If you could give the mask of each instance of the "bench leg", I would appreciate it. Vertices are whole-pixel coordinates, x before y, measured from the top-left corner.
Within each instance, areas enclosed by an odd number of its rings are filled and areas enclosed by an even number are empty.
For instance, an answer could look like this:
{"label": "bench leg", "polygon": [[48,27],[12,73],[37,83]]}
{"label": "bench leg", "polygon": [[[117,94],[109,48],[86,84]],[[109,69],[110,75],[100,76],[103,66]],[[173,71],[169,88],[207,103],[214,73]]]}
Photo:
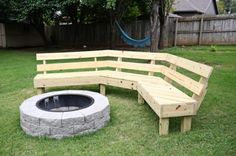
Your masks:
{"label": "bench leg", "polygon": [[138,94],[138,103],[140,104],[144,104],[145,102],[145,101],[141,94],[139,92]]}
{"label": "bench leg", "polygon": [[101,94],[105,96],[106,92],[106,90],[105,85],[101,84],[99,84],[100,91],[100,95]]}
{"label": "bench leg", "polygon": [[169,131],[169,118],[160,118],[159,121],[159,135],[168,135]]}
{"label": "bench leg", "polygon": [[37,88],[37,92],[38,96],[39,94],[43,94],[45,92],[45,88]]}
{"label": "bench leg", "polygon": [[183,117],[181,121],[181,132],[184,133],[191,130],[191,126],[192,118],[191,116],[185,116],[187,117]]}

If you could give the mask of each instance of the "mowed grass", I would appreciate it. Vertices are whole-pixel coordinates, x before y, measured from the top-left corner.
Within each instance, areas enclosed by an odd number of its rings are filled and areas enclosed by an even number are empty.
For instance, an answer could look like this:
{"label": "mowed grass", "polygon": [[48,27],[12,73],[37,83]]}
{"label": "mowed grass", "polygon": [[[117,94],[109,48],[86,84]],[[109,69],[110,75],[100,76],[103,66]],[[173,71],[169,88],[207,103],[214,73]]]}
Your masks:
{"label": "mowed grass", "polygon": [[[215,68],[210,79],[208,92],[197,115],[193,118],[192,129],[189,133],[183,134],[180,133],[180,118],[171,119],[170,124],[170,134],[161,138],[158,134],[158,118],[147,104],[141,105],[137,103],[137,92],[129,90],[111,87],[107,87],[107,93],[111,106],[111,121],[106,127],[93,134],[58,140],[43,138],[31,137],[25,134],[20,127],[19,120],[19,105],[26,99],[36,94],[36,90],[33,87],[33,78],[36,74],[36,68],[35,53],[24,50],[0,50],[0,156],[11,155],[22,155],[26,156],[35,155],[84,155],[93,155],[97,156],[112,155],[145,155],[149,156],[156,155],[217,155],[221,156],[230,155],[236,155],[236,46],[217,46],[217,52],[210,52],[211,48],[207,46],[202,46],[198,47],[170,48],[164,50],[173,54],[211,65]],[[67,89],[82,89],[98,91],[98,85],[90,86],[59,88],[50,89],[49,91]]]}

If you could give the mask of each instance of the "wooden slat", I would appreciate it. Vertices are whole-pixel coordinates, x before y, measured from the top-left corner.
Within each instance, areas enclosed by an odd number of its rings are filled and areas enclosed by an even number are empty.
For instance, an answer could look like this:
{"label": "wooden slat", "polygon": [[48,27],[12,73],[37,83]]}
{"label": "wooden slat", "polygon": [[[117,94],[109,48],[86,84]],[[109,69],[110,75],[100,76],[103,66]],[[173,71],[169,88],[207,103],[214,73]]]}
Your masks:
{"label": "wooden slat", "polygon": [[[120,62],[122,62],[122,57],[118,57],[117,61]],[[115,68],[117,69],[115,70],[120,72],[121,70],[121,68]]]}
{"label": "wooden slat", "polygon": [[[97,57],[96,58],[95,56],[94,61],[97,62]],[[98,68],[95,68],[95,71],[98,71]]]}
{"label": "wooden slat", "polygon": [[133,90],[137,90],[137,83],[134,81],[122,79],[114,77],[110,77],[102,76],[103,80],[102,82],[103,84],[112,86],[124,88]]}
{"label": "wooden slat", "polygon": [[166,53],[159,53],[141,52],[128,51],[110,50],[97,50],[99,51],[95,51],[71,52],[51,53],[39,53],[36,55],[36,59],[39,60],[51,60],[70,59],[87,58],[100,57],[119,57],[136,59],[151,60],[165,60],[167,55]]}
{"label": "wooden slat", "polygon": [[168,67],[163,68],[163,74],[169,78],[170,79],[176,82],[189,90],[198,95],[200,95],[204,86],[204,85],[184,75],[168,68]]}
{"label": "wooden slat", "polygon": [[162,69],[163,65],[153,65],[142,63],[138,63],[126,62],[122,62],[110,61],[110,67],[118,68],[127,69],[142,71],[160,72],[162,72]]}
{"label": "wooden slat", "polygon": [[[177,67],[175,66],[177,65],[171,64],[169,68],[175,71],[176,71]],[[164,78],[165,81],[171,84],[172,82],[172,80],[166,76]]]}
{"label": "wooden slat", "polygon": [[164,53],[158,53],[138,52],[125,51],[105,50],[101,50],[99,51],[78,52],[57,53],[49,53],[37,54],[37,60],[49,60],[68,59],[85,58],[98,57],[102,57],[107,56],[114,57],[131,58],[135,59],[154,60],[160,60],[167,61],[178,66],[195,73],[207,78],[211,75],[212,67],[202,64],[195,62],[182,58],[172,55]]}
{"label": "wooden slat", "polygon": [[[154,72],[148,72],[149,77],[150,76],[153,76],[154,74]],[[155,60],[151,60],[150,63],[150,64],[154,65],[155,64]]]}
{"label": "wooden slat", "polygon": [[178,89],[173,86],[169,84],[169,85],[158,84],[145,82],[139,82],[139,84],[143,86],[144,89],[148,90],[153,97],[157,100],[160,105],[177,104],[175,105],[190,104],[195,104],[196,102],[197,101],[188,96],[184,93]]}
{"label": "wooden slat", "polygon": [[[195,115],[195,107],[196,101],[192,99],[182,92],[180,91],[176,88],[170,85],[169,86],[165,86],[157,84],[139,83],[137,88],[138,92],[142,95],[147,102],[153,109],[158,109],[153,111],[158,112],[158,116],[162,118],[171,117],[175,117],[191,115]],[[153,103],[155,103],[155,106],[153,106]]]}
{"label": "wooden slat", "polygon": [[166,61],[168,61],[168,62],[185,69],[189,71],[204,77],[209,78],[209,76],[210,76],[213,69],[213,68],[207,65],[206,65],[199,63],[183,58],[179,57],[169,54],[167,54]]}
{"label": "wooden slat", "polygon": [[203,90],[201,94],[201,95],[192,94],[194,95],[191,97],[197,101],[196,111],[199,109],[202,102],[206,94],[207,90],[208,83],[208,79],[207,79],[203,77],[201,77],[199,81],[199,83],[203,84],[204,86]]}
{"label": "wooden slat", "polygon": [[[38,79],[34,79],[34,87],[37,88],[46,87],[50,87],[67,86],[84,85],[97,84],[101,84],[102,78],[98,76],[88,76],[84,77],[79,77],[61,78],[52,78]],[[47,74],[45,75],[49,75],[51,74]]]}
{"label": "wooden slat", "polygon": [[124,69],[128,69],[142,71],[161,72],[162,70],[163,65],[153,65],[141,63],[122,62],[112,61],[96,61],[98,62],[92,61],[88,61],[90,62],[86,62],[68,63],[59,63],[47,64],[43,64],[37,65],[37,70],[38,72],[45,71],[52,71],[61,70],[78,69],[89,68],[108,67],[119,68],[119,69],[123,68]]}
{"label": "wooden slat", "polygon": [[37,65],[37,70],[38,72],[45,71],[53,71],[62,70],[77,69],[90,68],[105,67],[109,66],[109,62],[111,61],[96,61],[98,62],[92,61],[88,61],[90,62],[84,62],[62,63],[45,64],[43,64]]}
{"label": "wooden slat", "polygon": [[116,50],[112,50],[110,51],[109,52],[109,56],[114,57],[118,57],[129,58],[134,59],[151,60],[162,60],[162,61],[166,60],[166,58],[167,54],[165,53],[157,53],[145,52],[129,51],[122,51]]}
{"label": "wooden slat", "polygon": [[[45,65],[46,64],[46,60],[43,60],[43,64]],[[47,73],[45,69],[43,72],[45,75]]]}
{"label": "wooden slat", "polygon": [[36,54],[36,59],[39,60],[59,60],[70,59],[87,58],[100,57],[107,56],[109,55],[109,51],[107,50],[97,50],[99,51],[94,51],[78,52],[69,52],[53,53],[40,53]]}
{"label": "wooden slat", "polygon": [[157,115],[160,116],[161,112],[160,106],[157,102],[153,97],[153,96],[150,95],[150,92],[145,89],[144,89],[142,85],[138,85],[137,88],[138,93],[143,97],[148,104]]}

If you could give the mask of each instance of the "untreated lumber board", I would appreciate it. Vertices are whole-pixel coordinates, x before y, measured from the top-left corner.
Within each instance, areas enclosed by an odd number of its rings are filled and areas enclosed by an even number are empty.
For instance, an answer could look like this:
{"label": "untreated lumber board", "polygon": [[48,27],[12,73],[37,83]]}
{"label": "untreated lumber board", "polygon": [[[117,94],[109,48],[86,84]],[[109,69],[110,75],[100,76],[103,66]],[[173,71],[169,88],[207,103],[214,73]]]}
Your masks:
{"label": "untreated lumber board", "polygon": [[165,67],[163,71],[163,74],[170,79],[176,82],[187,89],[198,95],[200,95],[204,87],[204,85],[184,75],[176,71],[170,69],[166,67]]}
{"label": "untreated lumber board", "polygon": [[181,132],[183,133],[187,132],[191,130],[192,116],[184,116],[186,117],[182,117],[181,122]]}
{"label": "untreated lumber board", "polygon": [[168,135],[169,131],[169,118],[160,118],[159,121],[159,135]]}
{"label": "untreated lumber board", "polygon": [[79,52],[67,52],[51,53],[40,53],[36,54],[36,60],[60,60],[71,59],[75,59],[88,58],[101,57],[108,56],[108,52],[110,51],[106,50],[97,50],[99,51],[95,51]]}
{"label": "untreated lumber board", "polygon": [[106,88],[104,84],[99,84],[100,91],[100,95],[101,94],[105,96],[106,94]]}
{"label": "untreated lumber board", "polygon": [[89,61],[87,62],[79,62],[63,63],[59,63],[45,64],[41,64],[37,65],[37,70],[38,72],[45,71],[50,71],[65,70],[78,69],[91,68],[106,67],[110,65],[108,63],[111,61]]}
{"label": "untreated lumber board", "polygon": [[[188,132],[191,128],[191,124],[192,116],[195,115],[201,104],[207,90],[207,85],[209,77],[212,71],[212,67],[166,53],[157,53],[137,52],[113,50],[101,50],[97,51],[81,52],[57,53],[51,53],[37,54],[37,60],[44,62],[37,65],[37,71],[44,74],[38,74],[34,79],[34,86],[38,91],[39,93],[43,93],[46,87],[69,86],[95,84],[99,84],[100,93],[104,95],[106,94],[106,86],[114,86],[138,91],[138,103],[144,103],[145,101],[160,118],[159,124],[159,131],[160,135],[165,135],[169,133],[169,118],[174,117],[182,117],[181,126],[181,132]],[[176,70],[178,68],[182,68],[201,76],[200,82],[198,82]],[[174,81],[192,92],[194,96],[190,97],[172,85],[170,83]],[[125,71],[121,72],[122,69],[126,69],[140,71],[144,71],[148,73],[148,75],[144,75],[136,73],[130,73]],[[165,61],[170,63],[170,68],[163,65],[155,65],[156,61]],[[91,69],[94,71],[69,72],[63,70],[73,70],[75,69]],[[93,58],[93,61],[88,61],[80,62],[76,60],[81,58]],[[74,59],[67,63],[63,61],[60,63],[53,63],[47,60],[56,60],[59,62],[68,59]],[[96,59],[100,57],[104,57],[108,58],[112,57],[117,58],[117,61],[113,60],[115,59],[109,60]],[[133,62],[132,59],[147,60],[142,62],[152,61],[147,63],[141,63]],[[164,81],[162,78],[154,76],[154,73],[160,73],[165,76]],[[112,68],[112,70],[98,70],[98,68],[102,68],[107,67]],[[62,73],[50,73],[50,71],[65,71]]]}
{"label": "untreated lumber board", "polygon": [[139,92],[138,94],[138,103],[140,104],[144,104],[145,102],[145,101],[141,94]]}
{"label": "untreated lumber board", "polygon": [[[154,72],[148,72],[149,77],[150,76],[153,76],[154,74]],[[150,63],[150,64],[155,65],[155,60],[151,60]]]}
{"label": "untreated lumber board", "polygon": [[173,64],[177,66],[185,69],[189,71],[204,77],[206,78],[210,78],[208,77],[210,76],[213,69],[213,68],[207,65],[198,63],[199,62],[196,62],[183,58],[169,54],[167,54],[166,61]]}

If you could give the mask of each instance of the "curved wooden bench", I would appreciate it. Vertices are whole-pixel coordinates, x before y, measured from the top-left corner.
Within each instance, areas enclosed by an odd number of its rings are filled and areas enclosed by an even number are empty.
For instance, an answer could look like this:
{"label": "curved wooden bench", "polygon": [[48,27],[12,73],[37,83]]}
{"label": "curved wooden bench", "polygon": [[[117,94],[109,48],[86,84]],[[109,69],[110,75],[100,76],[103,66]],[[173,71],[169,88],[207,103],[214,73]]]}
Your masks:
{"label": "curved wooden bench", "polygon": [[[169,128],[169,118],[174,117],[182,117],[181,126],[181,132],[185,132],[191,130],[191,124],[192,116],[196,115],[197,112],[207,91],[208,80],[212,72],[212,67],[166,53],[158,53],[136,52],[109,50],[103,50],[99,51],[78,52],[56,53],[47,53],[37,54],[37,60],[43,63],[37,65],[37,71],[40,72],[34,79],[34,87],[38,89],[38,93],[43,93],[47,87],[68,86],[98,84],[100,85],[100,93],[105,94],[105,85],[107,85],[135,90],[138,92],[138,102],[143,104],[145,100],[153,110],[159,117],[159,134],[162,135],[168,134]],[[173,82],[186,89],[192,93],[192,96],[189,96],[172,84]],[[185,75],[186,71],[188,71],[195,75],[194,79]],[[187,70],[183,72],[180,70],[182,69]],[[84,69],[90,70],[85,72]],[[135,73],[130,71],[136,71]]]}

